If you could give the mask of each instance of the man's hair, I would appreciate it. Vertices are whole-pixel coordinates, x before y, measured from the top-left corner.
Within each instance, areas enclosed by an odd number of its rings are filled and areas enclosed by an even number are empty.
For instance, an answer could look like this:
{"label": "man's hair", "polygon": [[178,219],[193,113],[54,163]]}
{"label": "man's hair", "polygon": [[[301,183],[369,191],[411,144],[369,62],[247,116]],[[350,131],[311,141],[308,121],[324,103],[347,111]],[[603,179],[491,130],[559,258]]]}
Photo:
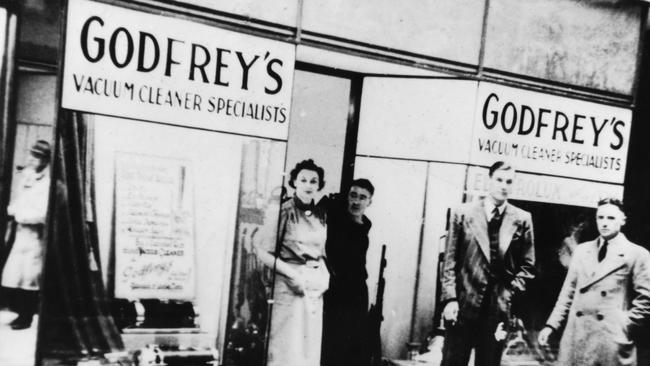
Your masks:
{"label": "man's hair", "polygon": [[364,178],[359,178],[361,179],[355,179],[350,185],[350,189],[354,186],[365,189],[372,195],[374,195],[374,191],[375,189],[373,185],[369,180]]}
{"label": "man's hair", "polygon": [[510,164],[504,161],[496,161],[489,169],[489,177],[492,177],[495,171],[500,170],[514,170],[513,166]]}
{"label": "man's hair", "polygon": [[49,162],[51,155],[51,147],[49,142],[45,140],[39,140],[31,147],[30,152],[33,156],[43,160]]}
{"label": "man's hair", "polygon": [[604,206],[602,205],[610,204],[615,206],[618,207],[621,212],[625,215],[625,211],[623,202],[619,199],[611,197],[607,197],[600,199],[597,204],[597,207]]}

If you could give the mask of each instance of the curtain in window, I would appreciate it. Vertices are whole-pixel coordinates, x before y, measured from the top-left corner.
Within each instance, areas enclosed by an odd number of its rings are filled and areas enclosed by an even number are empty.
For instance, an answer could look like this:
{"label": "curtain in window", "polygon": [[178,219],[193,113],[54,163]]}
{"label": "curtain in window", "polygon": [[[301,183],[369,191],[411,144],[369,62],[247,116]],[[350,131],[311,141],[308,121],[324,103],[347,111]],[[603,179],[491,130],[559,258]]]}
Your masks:
{"label": "curtain in window", "polygon": [[93,151],[92,136],[92,122],[81,113],[63,110],[59,114],[56,146],[52,172],[53,187],[51,191],[50,208],[45,239],[47,244],[42,281],[42,301],[39,326],[38,359],[73,359],[123,350],[124,346],[119,332],[109,311],[108,301],[101,277],[93,201],[92,162]]}

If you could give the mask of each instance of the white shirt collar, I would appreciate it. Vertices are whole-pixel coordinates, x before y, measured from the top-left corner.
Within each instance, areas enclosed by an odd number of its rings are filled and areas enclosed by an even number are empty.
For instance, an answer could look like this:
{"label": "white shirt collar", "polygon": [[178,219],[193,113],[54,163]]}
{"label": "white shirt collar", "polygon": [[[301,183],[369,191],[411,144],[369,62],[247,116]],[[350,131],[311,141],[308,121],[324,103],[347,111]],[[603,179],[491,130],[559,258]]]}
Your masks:
{"label": "white shirt collar", "polygon": [[499,213],[499,215],[503,215],[503,213],[506,207],[507,201],[504,201],[500,206],[496,206],[496,204],[491,196],[488,195],[484,200],[484,207],[486,215],[489,221],[491,219],[493,214],[492,213],[495,207],[496,207]]}

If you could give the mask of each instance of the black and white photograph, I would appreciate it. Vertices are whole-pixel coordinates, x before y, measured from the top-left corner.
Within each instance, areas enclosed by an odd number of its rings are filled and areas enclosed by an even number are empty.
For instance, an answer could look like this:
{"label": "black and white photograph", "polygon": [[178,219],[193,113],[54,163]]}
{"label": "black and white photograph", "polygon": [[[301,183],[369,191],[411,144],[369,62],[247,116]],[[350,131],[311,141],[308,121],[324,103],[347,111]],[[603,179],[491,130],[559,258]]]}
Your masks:
{"label": "black and white photograph", "polygon": [[0,366],[650,366],[650,0],[99,0],[0,0]]}

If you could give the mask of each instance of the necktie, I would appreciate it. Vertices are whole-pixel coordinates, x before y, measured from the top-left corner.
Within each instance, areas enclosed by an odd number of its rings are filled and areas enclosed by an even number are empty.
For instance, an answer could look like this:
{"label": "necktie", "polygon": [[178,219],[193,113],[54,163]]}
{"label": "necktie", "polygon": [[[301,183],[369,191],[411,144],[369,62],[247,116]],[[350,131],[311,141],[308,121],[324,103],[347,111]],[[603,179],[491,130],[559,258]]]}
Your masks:
{"label": "necktie", "polygon": [[603,243],[600,248],[598,254],[598,261],[601,262],[606,257],[607,251],[608,242],[607,240],[603,240]]}
{"label": "necktie", "polygon": [[499,218],[499,211],[496,205],[492,211],[492,215],[490,221],[492,221]]}
{"label": "necktie", "polygon": [[499,259],[499,252],[498,254],[499,246],[499,228],[501,224],[499,219],[500,219],[498,208],[495,206],[491,213],[492,215],[488,223],[488,233],[490,241],[490,261],[492,265],[493,269],[499,268],[497,262]]}

